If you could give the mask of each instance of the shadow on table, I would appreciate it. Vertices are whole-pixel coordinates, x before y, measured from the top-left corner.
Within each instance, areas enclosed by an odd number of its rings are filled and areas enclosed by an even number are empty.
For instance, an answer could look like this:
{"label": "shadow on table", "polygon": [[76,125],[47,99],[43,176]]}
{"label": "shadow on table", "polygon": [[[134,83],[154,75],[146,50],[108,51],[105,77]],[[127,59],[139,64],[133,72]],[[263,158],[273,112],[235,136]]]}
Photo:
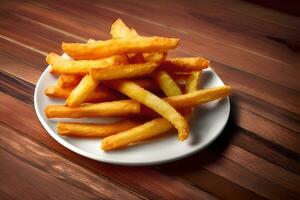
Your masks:
{"label": "shadow on table", "polygon": [[165,164],[157,165],[156,167],[165,171],[168,173],[189,171],[195,169],[199,168],[214,162],[221,157],[223,152],[228,146],[231,143],[234,136],[237,132],[237,128],[238,128],[235,124],[235,119],[237,119],[237,109],[234,103],[234,95],[231,98],[231,109],[229,118],[227,123],[223,131],[219,137],[210,145],[205,149],[201,151],[196,153],[193,155],[183,159],[169,163]]}

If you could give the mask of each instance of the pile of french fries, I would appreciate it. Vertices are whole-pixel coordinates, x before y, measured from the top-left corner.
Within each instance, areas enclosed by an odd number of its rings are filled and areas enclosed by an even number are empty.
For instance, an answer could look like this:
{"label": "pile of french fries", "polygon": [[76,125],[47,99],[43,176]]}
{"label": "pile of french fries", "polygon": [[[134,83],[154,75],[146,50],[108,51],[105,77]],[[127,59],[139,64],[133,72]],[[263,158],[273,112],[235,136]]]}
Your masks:
{"label": "pile of french fries", "polygon": [[179,39],[162,37],[147,37],[141,36],[133,29],[126,26],[120,18],[111,25],[111,39],[104,41],[96,41],[91,39],[86,43],[62,43],[62,49],[72,60],[64,58],[54,53],[50,53],[45,60],[51,67],[51,73],[59,76],[56,85],[47,87],[44,93],[49,97],[66,99],[65,105],[48,105],[45,109],[45,115],[49,118],[73,118],[96,117],[121,117],[120,121],[110,124],[101,124],[57,122],[57,132],[64,136],[91,137],[102,137],[101,148],[106,151],[139,143],[162,134],[175,127],[178,132],[178,140],[183,141],[189,137],[189,128],[188,121],[194,106],[229,96],[231,89],[228,85],[208,89],[198,90],[202,70],[209,66],[209,61],[201,57],[179,58],[167,58],[168,51],[178,46]]}

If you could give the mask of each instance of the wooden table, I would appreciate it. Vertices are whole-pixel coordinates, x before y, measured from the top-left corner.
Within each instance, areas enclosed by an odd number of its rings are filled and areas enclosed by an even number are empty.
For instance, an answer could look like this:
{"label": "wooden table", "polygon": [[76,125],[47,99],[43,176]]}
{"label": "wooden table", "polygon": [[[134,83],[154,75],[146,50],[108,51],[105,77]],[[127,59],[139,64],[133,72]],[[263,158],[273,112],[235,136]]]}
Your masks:
{"label": "wooden table", "polygon": [[[0,117],[1,121],[0,154],[0,199],[213,199],[217,198],[228,199],[299,199],[300,183],[299,173],[300,133],[300,72],[299,68],[300,32],[300,18],[246,2],[231,0],[227,1],[215,0],[207,2],[161,1],[85,1],[81,0],[71,1],[63,0],[41,1],[0,1],[0,64],[1,70]],[[207,148],[193,156],[176,162],[150,167],[128,167],[106,164],[88,159],[71,152],[53,140],[42,127],[36,116],[33,106],[33,95],[36,82],[47,65],[44,60],[47,53],[54,51],[61,54],[61,42],[85,41],[90,38],[101,39],[109,38],[109,29],[112,22],[119,17],[142,34],[178,37],[181,41],[179,48],[171,54],[175,56],[202,56],[211,60],[213,68],[225,82],[235,88],[231,98],[232,109],[229,122],[220,138]]]}

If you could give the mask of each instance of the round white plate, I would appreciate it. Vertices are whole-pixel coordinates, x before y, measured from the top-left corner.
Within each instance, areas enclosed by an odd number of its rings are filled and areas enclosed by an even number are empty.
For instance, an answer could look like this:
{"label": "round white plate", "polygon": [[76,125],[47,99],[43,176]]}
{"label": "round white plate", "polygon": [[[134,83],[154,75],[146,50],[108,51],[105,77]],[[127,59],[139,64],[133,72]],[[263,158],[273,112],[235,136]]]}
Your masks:
{"label": "round white plate", "polygon": [[[44,92],[46,87],[56,83],[57,77],[50,73],[50,66],[48,66],[41,76],[36,85],[34,97],[34,104],[37,115],[43,126],[52,137],[63,146],[83,156],[96,160],[109,163],[124,165],[147,165],[164,163],[182,158],[192,154],[206,147],[218,137],[225,126],[229,116],[230,108],[229,98],[214,101],[200,106],[195,109],[190,121],[190,125],[191,129],[190,136],[186,141],[182,142],[178,141],[176,131],[172,134],[160,138],[154,139],[148,142],[117,150],[106,152],[100,149],[101,139],[89,139],[61,136],[56,131],[56,123],[58,120],[65,121],[70,121],[98,123],[108,123],[117,120],[115,119],[100,118],[86,119],[47,119],[43,112],[46,105],[60,104],[64,104],[64,101],[45,96]],[[201,88],[208,88],[225,85],[212,69],[205,69],[201,78]]]}

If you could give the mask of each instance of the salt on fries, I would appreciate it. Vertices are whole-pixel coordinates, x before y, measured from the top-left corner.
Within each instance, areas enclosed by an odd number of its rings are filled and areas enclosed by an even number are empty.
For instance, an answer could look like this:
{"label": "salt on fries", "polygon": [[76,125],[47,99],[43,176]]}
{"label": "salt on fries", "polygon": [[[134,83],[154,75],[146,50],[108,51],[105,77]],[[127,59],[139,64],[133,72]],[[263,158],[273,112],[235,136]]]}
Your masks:
{"label": "salt on fries", "polygon": [[[121,117],[125,119],[109,124],[96,124],[76,122],[57,122],[57,132],[64,136],[89,137],[103,137],[101,146],[102,150],[111,150],[142,142],[148,139],[161,134],[175,127],[178,132],[178,138],[181,142],[189,137],[189,129],[188,120],[193,107],[208,102],[228,96],[231,91],[230,86],[222,86],[208,89],[198,90],[198,85],[202,70],[209,66],[209,61],[201,57],[181,58],[167,58],[167,51],[176,48],[179,42],[178,38],[168,38],[155,36],[151,37],[140,36],[135,29],[127,27],[123,20],[119,19],[112,24],[110,32],[112,39],[102,41],[90,39],[87,43],[62,43],[62,49],[71,59],[66,59],[54,53],[50,53],[45,60],[51,67],[51,73],[59,76],[57,84],[46,88],[45,93],[48,97],[66,99],[65,105],[49,105],[45,107],[45,115],[49,118],[72,118],[95,117]],[[144,118],[149,111],[159,116],[154,119]],[[137,121],[135,116],[142,117],[143,121]]]}

